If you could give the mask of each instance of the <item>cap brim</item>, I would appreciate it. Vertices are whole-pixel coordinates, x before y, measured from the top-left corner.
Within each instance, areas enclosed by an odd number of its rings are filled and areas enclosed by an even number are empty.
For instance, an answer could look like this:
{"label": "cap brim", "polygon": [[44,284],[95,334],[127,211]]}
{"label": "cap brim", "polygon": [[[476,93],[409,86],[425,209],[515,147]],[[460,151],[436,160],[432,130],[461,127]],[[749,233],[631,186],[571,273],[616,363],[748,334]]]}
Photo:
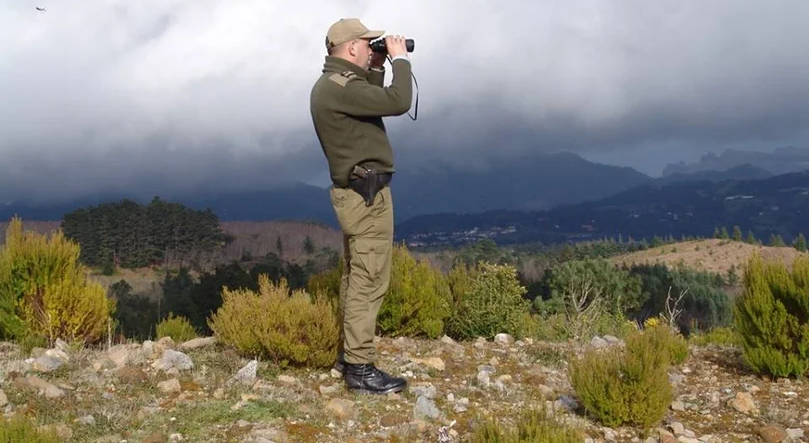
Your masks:
{"label": "cap brim", "polygon": [[370,30],[360,36],[360,38],[369,39],[375,39],[381,37],[386,32],[383,30]]}

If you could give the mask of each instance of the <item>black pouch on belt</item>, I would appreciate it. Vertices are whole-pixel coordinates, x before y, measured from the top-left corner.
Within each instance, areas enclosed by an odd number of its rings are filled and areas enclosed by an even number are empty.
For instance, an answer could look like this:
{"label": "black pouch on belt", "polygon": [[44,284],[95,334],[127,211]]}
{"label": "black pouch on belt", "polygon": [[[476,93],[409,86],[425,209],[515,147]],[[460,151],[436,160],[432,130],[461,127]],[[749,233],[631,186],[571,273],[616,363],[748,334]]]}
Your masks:
{"label": "black pouch on belt", "polygon": [[350,181],[350,187],[364,198],[367,207],[373,204],[376,194],[390,182],[391,174],[386,172],[382,173],[374,170],[364,168],[359,166],[354,166],[354,173],[359,177]]}

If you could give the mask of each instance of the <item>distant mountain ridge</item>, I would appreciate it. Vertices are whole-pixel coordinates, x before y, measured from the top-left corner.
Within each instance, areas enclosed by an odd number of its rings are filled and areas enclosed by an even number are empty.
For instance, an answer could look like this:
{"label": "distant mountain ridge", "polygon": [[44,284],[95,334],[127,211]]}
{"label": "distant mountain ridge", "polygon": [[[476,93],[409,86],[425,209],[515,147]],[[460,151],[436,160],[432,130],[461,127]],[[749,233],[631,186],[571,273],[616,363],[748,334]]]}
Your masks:
{"label": "distant mountain ridge", "polygon": [[809,148],[789,146],[777,148],[773,152],[747,151],[729,149],[720,154],[710,153],[703,155],[698,162],[690,163],[680,162],[667,165],[662,172],[664,177],[675,173],[690,174],[706,171],[724,171],[744,165],[754,165],[775,175],[801,171],[809,169]]}
{"label": "distant mountain ridge", "polygon": [[779,235],[788,242],[799,233],[809,234],[809,170],[754,180],[698,181],[683,181],[661,186],[650,184],[642,185],[594,202],[565,205],[542,211],[491,211],[473,214],[435,214],[416,217],[396,227],[400,238],[416,245],[459,244],[484,238],[494,238],[498,243],[558,242],[595,239],[606,237],[643,238],[672,235],[679,239],[682,235],[710,237],[715,228],[739,226],[745,236],[749,230],[758,238],[767,240],[770,235]]}
{"label": "distant mountain ridge", "polygon": [[[750,180],[770,177],[774,174],[759,162],[745,163],[719,170],[689,172],[672,172],[662,178],[653,178],[631,168],[591,162],[573,153],[533,153],[518,157],[497,159],[489,162],[485,168],[471,169],[433,164],[424,166],[398,165],[392,188],[394,203],[394,216],[397,224],[428,214],[474,214],[473,218],[486,211],[534,211],[587,202],[594,202],[636,189],[659,188],[680,182],[711,183],[727,180]],[[339,227],[330,203],[327,189],[302,183],[295,183],[277,189],[230,192],[200,192],[176,198],[159,197],[197,209],[211,208],[223,221],[297,220],[319,222],[334,227]],[[27,220],[60,220],[64,214],[81,207],[128,198],[145,204],[154,196],[100,194],[57,204],[40,205],[17,202],[0,206],[0,217],[7,220],[16,214]],[[791,158],[798,164],[804,150],[782,148],[775,151],[780,159]],[[766,156],[773,153],[756,153]]]}

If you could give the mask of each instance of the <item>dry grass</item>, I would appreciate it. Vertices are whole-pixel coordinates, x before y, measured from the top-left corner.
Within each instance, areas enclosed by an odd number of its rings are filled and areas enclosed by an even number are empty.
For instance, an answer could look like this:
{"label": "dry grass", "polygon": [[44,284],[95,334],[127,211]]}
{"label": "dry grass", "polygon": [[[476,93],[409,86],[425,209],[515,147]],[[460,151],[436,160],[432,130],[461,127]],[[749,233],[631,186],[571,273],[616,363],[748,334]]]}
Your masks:
{"label": "dry grass", "polygon": [[719,239],[708,239],[704,240],[689,241],[657,247],[618,256],[610,259],[614,264],[653,264],[660,263],[669,266],[674,266],[681,264],[697,270],[718,273],[724,275],[734,266],[741,277],[741,271],[753,253],[758,251],[765,260],[781,261],[790,267],[795,258],[806,253],[802,253],[791,247],[778,247],[755,245],[745,243]]}

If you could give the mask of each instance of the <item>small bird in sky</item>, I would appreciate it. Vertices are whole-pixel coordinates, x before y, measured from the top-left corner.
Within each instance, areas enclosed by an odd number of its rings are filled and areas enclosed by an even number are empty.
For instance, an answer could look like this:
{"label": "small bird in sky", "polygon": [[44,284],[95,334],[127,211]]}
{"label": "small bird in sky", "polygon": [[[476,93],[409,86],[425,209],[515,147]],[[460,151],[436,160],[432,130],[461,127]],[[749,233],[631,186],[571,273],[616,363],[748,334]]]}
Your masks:
{"label": "small bird in sky", "polygon": [[47,11],[46,10],[46,8],[36,7],[36,10],[43,12]]}

